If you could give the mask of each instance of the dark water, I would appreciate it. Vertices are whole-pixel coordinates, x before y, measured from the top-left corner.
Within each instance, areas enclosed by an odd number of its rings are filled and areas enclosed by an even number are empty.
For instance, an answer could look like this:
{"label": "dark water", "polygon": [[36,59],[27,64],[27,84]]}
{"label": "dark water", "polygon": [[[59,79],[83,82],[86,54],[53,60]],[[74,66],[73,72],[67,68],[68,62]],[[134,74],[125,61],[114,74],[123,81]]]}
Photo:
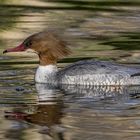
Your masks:
{"label": "dark water", "polygon": [[0,71],[0,139],[5,140],[49,140],[53,139],[58,140],[127,140],[140,140],[140,87],[138,86],[109,87],[103,86],[85,87],[63,86],[59,89],[48,85],[40,85],[34,83],[34,75],[36,67],[37,67],[38,59],[35,55],[26,53],[14,53],[7,55],[3,55],[2,52],[5,48],[16,46],[25,38],[29,35],[33,33],[48,29],[53,30],[66,41],[71,47],[73,54],[67,58],[59,62],[58,66],[63,67],[68,64],[84,58],[91,58],[116,61],[122,63],[128,63],[139,66],[140,59],[140,1],[127,1],[123,2],[118,0],[112,1],[94,1],[90,0],[86,1],[79,1],[75,0],[71,1],[67,0],[56,1],[38,0],[30,0],[30,2],[26,0],[21,1],[15,0],[0,0]]}

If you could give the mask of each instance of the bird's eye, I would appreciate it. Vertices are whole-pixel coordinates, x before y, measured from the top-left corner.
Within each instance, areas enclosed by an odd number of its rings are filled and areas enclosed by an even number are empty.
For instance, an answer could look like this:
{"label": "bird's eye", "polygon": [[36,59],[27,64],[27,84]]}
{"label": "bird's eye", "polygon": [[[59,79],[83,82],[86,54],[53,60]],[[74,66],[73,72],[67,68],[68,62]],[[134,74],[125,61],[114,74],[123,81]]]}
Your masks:
{"label": "bird's eye", "polygon": [[31,41],[27,41],[26,43],[25,41],[25,47],[29,47],[33,44],[32,43]]}

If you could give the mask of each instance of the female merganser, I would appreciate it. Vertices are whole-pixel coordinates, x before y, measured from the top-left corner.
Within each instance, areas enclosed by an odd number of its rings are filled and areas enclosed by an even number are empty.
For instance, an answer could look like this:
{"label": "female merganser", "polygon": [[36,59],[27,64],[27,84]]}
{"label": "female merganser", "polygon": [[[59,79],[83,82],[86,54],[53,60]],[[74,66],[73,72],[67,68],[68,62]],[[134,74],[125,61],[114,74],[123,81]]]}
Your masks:
{"label": "female merganser", "polygon": [[129,67],[113,63],[114,62],[110,62],[91,60],[86,60],[77,62],[64,68],[60,70],[58,70],[56,65],[57,61],[58,60],[71,53],[68,47],[66,47],[65,43],[59,39],[56,35],[47,31],[43,32],[37,33],[30,36],[27,39],[26,38],[22,44],[14,48],[7,49],[2,53],[13,52],[17,52],[24,51],[30,49],[37,53],[39,57],[40,63],[35,75],[35,81],[38,83],[48,83],[58,85],[65,84],[86,85],[140,85],[140,69],[136,68]]}

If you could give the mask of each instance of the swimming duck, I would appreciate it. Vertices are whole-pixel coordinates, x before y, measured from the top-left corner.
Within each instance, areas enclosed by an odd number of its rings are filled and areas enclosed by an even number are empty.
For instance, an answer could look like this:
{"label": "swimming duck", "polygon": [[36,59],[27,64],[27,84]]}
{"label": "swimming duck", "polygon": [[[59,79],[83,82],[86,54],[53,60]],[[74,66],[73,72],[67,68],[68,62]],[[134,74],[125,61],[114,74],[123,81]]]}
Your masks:
{"label": "swimming duck", "polygon": [[56,65],[58,60],[70,54],[70,50],[63,41],[59,39],[56,35],[52,33],[47,31],[43,31],[32,35],[23,41],[19,46],[5,50],[3,53],[14,52],[19,52],[29,50],[29,49],[33,51],[38,54],[39,58],[39,65],[36,71],[35,77],[35,81],[38,83],[46,83],[59,85],[64,84],[85,85],[140,85],[140,69],[119,64],[112,62],[107,61],[87,60],[79,61],[68,66],[60,70],[59,71]]}

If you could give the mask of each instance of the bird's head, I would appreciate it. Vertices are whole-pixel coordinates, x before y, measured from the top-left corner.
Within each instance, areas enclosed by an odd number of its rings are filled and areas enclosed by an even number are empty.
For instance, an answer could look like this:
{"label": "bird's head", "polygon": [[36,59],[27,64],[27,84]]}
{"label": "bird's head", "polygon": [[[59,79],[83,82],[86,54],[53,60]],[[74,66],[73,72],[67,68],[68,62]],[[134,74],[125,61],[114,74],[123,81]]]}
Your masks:
{"label": "bird's head", "polygon": [[65,42],[61,40],[55,35],[54,34],[47,31],[45,31],[43,32],[37,33],[30,36],[23,41],[19,46],[12,48],[7,49],[3,51],[3,53],[14,52],[20,52],[28,50],[32,50],[33,52],[37,53],[40,59],[40,61],[44,66],[45,64],[46,63],[50,63],[54,61],[56,62],[57,60],[62,58],[67,55],[70,54],[70,51],[68,47],[67,47]]}

